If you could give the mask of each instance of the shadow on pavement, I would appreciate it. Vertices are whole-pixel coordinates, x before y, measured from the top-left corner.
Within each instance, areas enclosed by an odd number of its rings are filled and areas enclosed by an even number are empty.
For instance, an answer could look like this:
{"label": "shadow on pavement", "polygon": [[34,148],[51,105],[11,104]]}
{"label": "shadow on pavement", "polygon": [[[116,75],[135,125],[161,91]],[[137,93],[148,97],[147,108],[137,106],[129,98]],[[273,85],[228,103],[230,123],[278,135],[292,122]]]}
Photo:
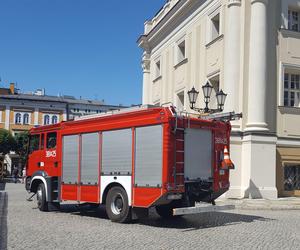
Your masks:
{"label": "shadow on pavement", "polygon": [[[206,213],[191,215],[187,215],[183,217],[176,217],[168,219],[164,219],[158,216],[154,210],[150,209],[149,217],[137,220],[131,223],[147,226],[163,228],[167,228],[184,229],[183,233],[184,232],[201,229],[219,227],[238,224],[243,223],[251,223],[255,221],[270,221],[273,219],[266,218],[259,216],[248,215],[235,213],[221,212],[216,212]],[[105,206],[101,205],[96,208],[88,205],[80,207],[74,204],[71,205],[67,204],[62,204],[58,212],[69,213],[74,215],[91,217],[103,219],[108,219],[107,215],[105,211]]]}
{"label": "shadow on pavement", "polygon": [[95,207],[88,205],[80,206],[73,204],[61,204],[58,212],[69,213],[75,215],[91,217],[98,218],[106,219],[108,218],[105,211],[105,207],[100,205],[100,206]]}
{"label": "shadow on pavement", "polygon": [[8,196],[6,192],[0,192],[0,249],[2,250],[6,250],[7,248],[7,226],[7,216]]}
{"label": "shadow on pavement", "polygon": [[139,224],[153,227],[168,228],[185,229],[184,232],[201,229],[218,227],[238,224],[243,223],[250,223],[256,221],[268,221],[272,220],[264,217],[248,215],[224,212],[212,212],[210,213],[206,213],[191,215],[187,215],[183,217],[176,217],[168,219],[163,219],[159,217],[157,218],[153,218],[143,219],[138,221]]}

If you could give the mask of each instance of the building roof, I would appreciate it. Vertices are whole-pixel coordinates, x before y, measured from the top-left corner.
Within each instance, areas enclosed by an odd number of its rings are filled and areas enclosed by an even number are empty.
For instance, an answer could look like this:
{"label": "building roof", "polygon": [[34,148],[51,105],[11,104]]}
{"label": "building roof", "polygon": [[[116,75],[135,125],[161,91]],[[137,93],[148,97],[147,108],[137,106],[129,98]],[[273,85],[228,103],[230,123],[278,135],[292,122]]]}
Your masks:
{"label": "building roof", "polygon": [[115,105],[107,105],[102,101],[95,100],[77,99],[73,97],[69,96],[58,96],[42,95],[24,94],[20,94],[10,95],[12,94],[6,95],[1,95],[0,93],[0,99],[20,100],[37,101],[57,102],[61,103],[70,104],[80,104],[87,105],[102,106],[119,107],[121,106]]}

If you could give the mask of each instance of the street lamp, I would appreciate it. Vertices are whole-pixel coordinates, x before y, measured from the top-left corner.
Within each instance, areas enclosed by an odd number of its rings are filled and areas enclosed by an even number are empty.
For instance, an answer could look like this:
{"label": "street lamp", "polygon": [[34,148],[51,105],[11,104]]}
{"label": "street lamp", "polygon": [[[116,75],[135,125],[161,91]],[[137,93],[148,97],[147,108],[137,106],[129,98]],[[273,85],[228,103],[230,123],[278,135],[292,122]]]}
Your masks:
{"label": "street lamp", "polygon": [[222,111],[223,111],[224,106],[227,95],[227,94],[224,93],[222,89],[216,94],[216,95],[218,106],[221,112]]}
{"label": "street lamp", "polygon": [[218,109],[209,109],[208,105],[210,101],[211,93],[212,93],[213,85],[212,87],[208,81],[202,88],[204,97],[205,107],[204,109],[200,108],[196,108],[195,105],[199,92],[193,87],[189,92],[188,90],[188,95],[190,104],[190,108],[199,112],[210,113],[222,112],[224,107],[225,102],[227,95],[221,89],[216,95],[216,97],[218,105]]}
{"label": "street lamp", "polygon": [[188,94],[190,105],[191,105],[191,109],[194,109],[194,105],[196,102],[199,92],[195,90],[194,86],[189,92],[188,90]]}
{"label": "street lamp", "polygon": [[210,101],[210,97],[212,92],[213,86],[212,87],[208,81],[207,82],[203,87],[202,85],[202,87],[204,98],[205,105],[204,112],[207,113],[208,113],[209,110],[208,105]]}

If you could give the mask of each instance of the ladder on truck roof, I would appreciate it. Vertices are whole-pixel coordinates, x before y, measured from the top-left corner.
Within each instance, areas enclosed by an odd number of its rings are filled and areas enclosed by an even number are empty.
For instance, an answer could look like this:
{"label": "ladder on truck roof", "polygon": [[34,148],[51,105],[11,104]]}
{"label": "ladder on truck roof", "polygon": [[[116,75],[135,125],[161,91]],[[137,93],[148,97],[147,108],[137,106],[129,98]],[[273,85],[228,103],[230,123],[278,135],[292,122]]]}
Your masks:
{"label": "ladder on truck roof", "polygon": [[150,108],[159,107],[155,105],[146,104],[148,105],[140,105],[127,108],[123,108],[114,110],[112,110],[105,112],[96,114],[86,115],[79,117],[75,117],[74,121],[75,120],[84,120],[96,118],[101,117],[111,116],[112,115],[119,114],[136,111],[145,110],[149,109]]}

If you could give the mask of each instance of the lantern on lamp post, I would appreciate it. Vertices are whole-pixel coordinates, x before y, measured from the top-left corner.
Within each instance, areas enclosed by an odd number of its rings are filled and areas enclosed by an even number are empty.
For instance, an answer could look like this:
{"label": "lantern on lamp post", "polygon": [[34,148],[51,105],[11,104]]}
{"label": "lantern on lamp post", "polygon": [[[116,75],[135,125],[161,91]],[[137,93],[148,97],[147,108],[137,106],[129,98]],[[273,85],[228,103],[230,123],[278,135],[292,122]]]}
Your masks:
{"label": "lantern on lamp post", "polygon": [[218,109],[209,109],[209,104],[213,87],[209,82],[208,80],[206,84],[202,86],[203,94],[204,98],[205,106],[204,108],[196,108],[195,105],[199,92],[193,87],[189,92],[188,90],[188,95],[190,104],[190,108],[199,112],[204,113],[211,113],[222,112],[224,107],[225,102],[227,95],[221,90],[217,92],[216,97],[218,105]]}

